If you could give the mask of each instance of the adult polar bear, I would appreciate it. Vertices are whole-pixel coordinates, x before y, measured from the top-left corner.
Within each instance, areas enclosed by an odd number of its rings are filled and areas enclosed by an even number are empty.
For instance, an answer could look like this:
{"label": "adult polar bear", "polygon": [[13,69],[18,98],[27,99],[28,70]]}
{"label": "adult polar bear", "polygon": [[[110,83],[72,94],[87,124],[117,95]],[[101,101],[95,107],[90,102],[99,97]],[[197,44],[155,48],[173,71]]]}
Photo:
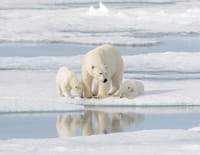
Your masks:
{"label": "adult polar bear", "polygon": [[[112,90],[111,94],[113,95],[120,89],[120,85],[122,80],[123,72],[123,61],[122,57],[117,49],[110,45],[106,44],[103,45],[98,47],[88,52],[84,57],[82,67],[82,80],[84,91],[84,97],[89,98],[93,97],[91,96],[95,96],[98,98],[102,98],[107,96],[110,89],[110,85],[112,84]],[[94,89],[92,92],[92,84],[94,80]]]}

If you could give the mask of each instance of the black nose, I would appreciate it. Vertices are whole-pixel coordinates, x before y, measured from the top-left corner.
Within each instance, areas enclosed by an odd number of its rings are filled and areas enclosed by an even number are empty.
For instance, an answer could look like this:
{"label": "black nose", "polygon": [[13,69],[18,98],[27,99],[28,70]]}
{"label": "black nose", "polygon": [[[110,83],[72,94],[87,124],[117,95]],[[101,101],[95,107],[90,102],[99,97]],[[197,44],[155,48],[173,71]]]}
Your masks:
{"label": "black nose", "polygon": [[103,82],[105,83],[109,80],[106,79],[105,78]]}

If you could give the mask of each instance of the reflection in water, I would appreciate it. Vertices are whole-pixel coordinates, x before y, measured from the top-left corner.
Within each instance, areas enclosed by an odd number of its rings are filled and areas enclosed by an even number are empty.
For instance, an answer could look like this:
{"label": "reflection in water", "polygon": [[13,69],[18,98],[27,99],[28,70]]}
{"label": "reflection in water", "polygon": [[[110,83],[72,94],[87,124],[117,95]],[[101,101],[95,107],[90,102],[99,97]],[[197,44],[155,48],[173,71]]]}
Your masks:
{"label": "reflection in water", "polygon": [[142,114],[136,114],[132,112],[124,113],[114,113],[110,114],[105,112],[90,111],[86,111],[84,114],[76,115],[78,116],[73,116],[68,114],[58,115],[57,118],[57,125],[56,123],[57,130],[59,137],[72,136],[76,136],[81,135],[85,136],[99,134],[106,134],[116,132],[122,132],[126,130],[130,130],[136,128],[144,119],[144,115]]}

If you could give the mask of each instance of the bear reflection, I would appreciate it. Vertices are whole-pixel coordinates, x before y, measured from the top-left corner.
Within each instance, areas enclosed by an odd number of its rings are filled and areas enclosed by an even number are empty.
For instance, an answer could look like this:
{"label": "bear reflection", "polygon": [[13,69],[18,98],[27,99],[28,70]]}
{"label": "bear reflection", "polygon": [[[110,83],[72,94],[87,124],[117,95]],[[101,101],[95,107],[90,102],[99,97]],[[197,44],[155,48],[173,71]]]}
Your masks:
{"label": "bear reflection", "polygon": [[141,114],[136,114],[131,112],[129,113],[113,113],[111,114],[103,112],[91,111],[87,111],[83,114],[82,114],[74,116],[68,114],[58,115],[57,118],[57,122],[56,126],[59,137],[72,136],[81,136],[79,135],[87,136],[97,134],[106,134],[116,132],[121,132],[125,130],[128,130],[133,129],[139,125],[144,119],[144,116]]}

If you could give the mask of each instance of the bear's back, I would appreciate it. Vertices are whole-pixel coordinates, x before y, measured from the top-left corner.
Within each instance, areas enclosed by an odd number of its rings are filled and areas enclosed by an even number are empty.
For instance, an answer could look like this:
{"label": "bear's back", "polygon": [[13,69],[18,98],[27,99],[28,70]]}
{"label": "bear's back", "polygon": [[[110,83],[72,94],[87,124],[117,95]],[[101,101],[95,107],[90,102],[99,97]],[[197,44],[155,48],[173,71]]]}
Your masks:
{"label": "bear's back", "polygon": [[98,47],[90,51],[85,55],[85,59],[86,63],[93,63],[100,64],[102,63],[110,66],[114,65],[112,66],[123,66],[123,61],[120,53],[117,49],[112,46],[108,44],[104,44],[104,45]]}
{"label": "bear's back", "polygon": [[88,52],[86,55],[93,55],[108,56],[112,56],[110,55],[115,56],[116,55],[121,56],[120,52],[115,48],[112,46],[108,44],[103,44],[105,45],[102,45]]}
{"label": "bear's back", "polygon": [[74,76],[74,73],[66,67],[64,66],[60,68],[57,73],[56,80],[62,82],[60,81],[65,82],[69,80],[70,80],[71,77]]}

